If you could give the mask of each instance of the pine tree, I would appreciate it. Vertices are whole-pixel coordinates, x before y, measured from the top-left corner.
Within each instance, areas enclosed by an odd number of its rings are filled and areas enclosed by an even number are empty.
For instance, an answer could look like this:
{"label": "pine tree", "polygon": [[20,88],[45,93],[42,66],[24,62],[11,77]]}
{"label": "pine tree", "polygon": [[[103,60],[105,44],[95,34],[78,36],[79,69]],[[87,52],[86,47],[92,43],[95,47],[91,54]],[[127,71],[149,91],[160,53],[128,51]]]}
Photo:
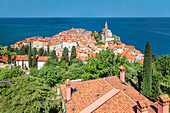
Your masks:
{"label": "pine tree", "polygon": [[143,72],[143,77],[142,77],[143,79],[141,85],[142,94],[147,97],[150,97],[151,96],[152,86],[152,60],[151,49],[149,41],[148,41],[145,48],[145,52],[144,61],[143,70],[144,74]]}
{"label": "pine tree", "polygon": [[24,60],[22,58],[22,69],[24,69]]}
{"label": "pine tree", "polygon": [[14,65],[17,66],[16,63],[16,56],[14,56]]}
{"label": "pine tree", "polygon": [[67,64],[69,62],[68,49],[66,46],[63,51],[61,61],[65,61]]}
{"label": "pine tree", "polygon": [[11,64],[11,55],[9,53],[8,58],[7,62],[8,60],[8,64]]}
{"label": "pine tree", "polygon": [[48,45],[47,52],[47,56],[51,55],[50,54],[49,46]]}
{"label": "pine tree", "polygon": [[42,112],[40,113],[46,112],[44,113],[50,112],[51,109],[56,107],[57,104],[58,106],[58,100],[55,100],[56,96],[54,91],[44,83],[44,79],[41,79],[36,77],[25,75],[18,77],[15,79],[14,80],[15,82],[12,87],[10,87],[3,99],[1,103],[0,109],[2,113],[37,113]]}
{"label": "pine tree", "polygon": [[76,59],[77,55],[75,46],[72,46],[72,48],[70,60],[70,64],[72,64],[72,60]]}
{"label": "pine tree", "polygon": [[30,43],[28,56],[29,68],[33,67],[32,66],[31,55],[32,54],[31,51],[31,41]]}
{"label": "pine tree", "polygon": [[35,67],[33,68],[37,67],[36,54],[36,48],[33,48],[33,56],[32,67]]}

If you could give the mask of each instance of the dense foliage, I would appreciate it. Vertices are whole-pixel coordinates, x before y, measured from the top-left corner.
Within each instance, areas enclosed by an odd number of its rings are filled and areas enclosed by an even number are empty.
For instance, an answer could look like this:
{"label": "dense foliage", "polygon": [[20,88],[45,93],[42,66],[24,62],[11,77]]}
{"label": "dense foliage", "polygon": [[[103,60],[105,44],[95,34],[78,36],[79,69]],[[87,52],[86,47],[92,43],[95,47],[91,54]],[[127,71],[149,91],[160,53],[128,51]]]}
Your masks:
{"label": "dense foliage", "polygon": [[102,39],[102,35],[101,37],[102,32],[101,31],[97,32],[93,31],[92,33],[92,37],[93,35],[97,42],[98,42]]}
{"label": "dense foliage", "polygon": [[10,88],[5,95],[5,96],[2,101],[2,107],[0,108],[2,113],[6,112],[11,113],[9,112],[20,113],[26,112],[24,113],[39,112],[48,112],[57,105],[57,101],[52,99],[57,97],[56,96],[53,90],[45,84],[44,85],[44,80],[39,78],[34,77],[25,75],[22,76],[15,79],[15,84],[11,87]]}
{"label": "dense foliage", "polygon": [[[15,78],[25,74],[26,73],[20,70],[19,69],[18,67],[14,66],[15,67],[11,67],[11,69],[7,68],[1,68],[0,71],[0,81],[5,80],[5,81],[10,80],[14,80]],[[10,85],[6,83],[4,85],[3,91],[6,92],[8,88],[9,89],[8,85],[9,86]],[[2,89],[0,89],[1,95],[2,93]],[[0,84],[0,86],[1,88],[3,84]]]}

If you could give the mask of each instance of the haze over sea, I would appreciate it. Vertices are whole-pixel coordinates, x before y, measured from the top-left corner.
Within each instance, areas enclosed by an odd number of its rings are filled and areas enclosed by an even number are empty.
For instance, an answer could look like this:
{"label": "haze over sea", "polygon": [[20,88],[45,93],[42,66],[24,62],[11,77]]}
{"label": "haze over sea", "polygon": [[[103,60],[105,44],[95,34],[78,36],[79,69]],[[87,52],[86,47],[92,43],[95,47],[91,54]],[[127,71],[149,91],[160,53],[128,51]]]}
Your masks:
{"label": "haze over sea", "polygon": [[13,44],[18,41],[23,40],[26,38],[30,37],[37,36],[49,37],[59,33],[59,32],[71,29],[72,27],[75,28],[81,28],[92,31],[101,31],[103,27],[104,29],[105,21],[109,22],[108,23],[108,27],[112,32],[114,34],[118,36],[120,36],[122,42],[126,44],[127,45],[133,45],[137,49],[144,53],[145,47],[147,41],[150,41],[152,53],[153,53],[157,54],[155,55],[170,54],[170,18],[0,18],[0,45],[6,46],[10,44]]}

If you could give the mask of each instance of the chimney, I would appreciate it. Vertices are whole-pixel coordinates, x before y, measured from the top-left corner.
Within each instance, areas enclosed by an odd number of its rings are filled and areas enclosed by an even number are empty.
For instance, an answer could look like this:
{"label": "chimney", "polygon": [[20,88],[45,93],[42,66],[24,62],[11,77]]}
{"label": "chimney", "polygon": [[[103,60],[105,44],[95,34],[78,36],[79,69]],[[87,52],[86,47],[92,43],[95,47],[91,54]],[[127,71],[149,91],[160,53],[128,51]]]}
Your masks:
{"label": "chimney", "polygon": [[122,66],[119,67],[120,71],[120,80],[123,82],[125,82],[125,68]]}
{"label": "chimney", "polygon": [[161,95],[157,97],[158,99],[158,113],[169,113],[169,100],[170,102],[168,94],[164,94],[166,95]]}
{"label": "chimney", "polygon": [[149,104],[148,104],[147,100],[143,100],[145,101],[137,101],[137,113],[148,113],[148,108]]}
{"label": "chimney", "polygon": [[60,86],[61,85],[57,85],[57,95],[60,96],[61,95]]}
{"label": "chimney", "polygon": [[71,98],[71,82],[68,78],[65,83],[66,85],[66,98],[68,102]]}

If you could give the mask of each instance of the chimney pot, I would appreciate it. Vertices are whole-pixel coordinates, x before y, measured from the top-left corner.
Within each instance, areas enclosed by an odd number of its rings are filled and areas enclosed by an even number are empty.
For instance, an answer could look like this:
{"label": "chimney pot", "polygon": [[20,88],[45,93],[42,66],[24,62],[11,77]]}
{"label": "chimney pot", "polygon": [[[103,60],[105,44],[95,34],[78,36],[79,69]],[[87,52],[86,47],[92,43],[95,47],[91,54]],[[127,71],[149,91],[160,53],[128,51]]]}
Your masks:
{"label": "chimney pot", "polygon": [[143,100],[145,101],[137,101],[137,113],[148,113],[148,108],[149,104],[148,104],[147,100]]}
{"label": "chimney pot", "polygon": [[68,102],[71,98],[71,82],[68,78],[65,83],[66,85],[66,98]]}
{"label": "chimney pot", "polygon": [[166,95],[161,95],[157,97],[158,99],[158,113],[169,113],[169,102],[170,100],[168,94],[164,94]]}
{"label": "chimney pot", "polygon": [[119,67],[120,71],[120,80],[123,82],[125,82],[125,68],[122,66]]}

